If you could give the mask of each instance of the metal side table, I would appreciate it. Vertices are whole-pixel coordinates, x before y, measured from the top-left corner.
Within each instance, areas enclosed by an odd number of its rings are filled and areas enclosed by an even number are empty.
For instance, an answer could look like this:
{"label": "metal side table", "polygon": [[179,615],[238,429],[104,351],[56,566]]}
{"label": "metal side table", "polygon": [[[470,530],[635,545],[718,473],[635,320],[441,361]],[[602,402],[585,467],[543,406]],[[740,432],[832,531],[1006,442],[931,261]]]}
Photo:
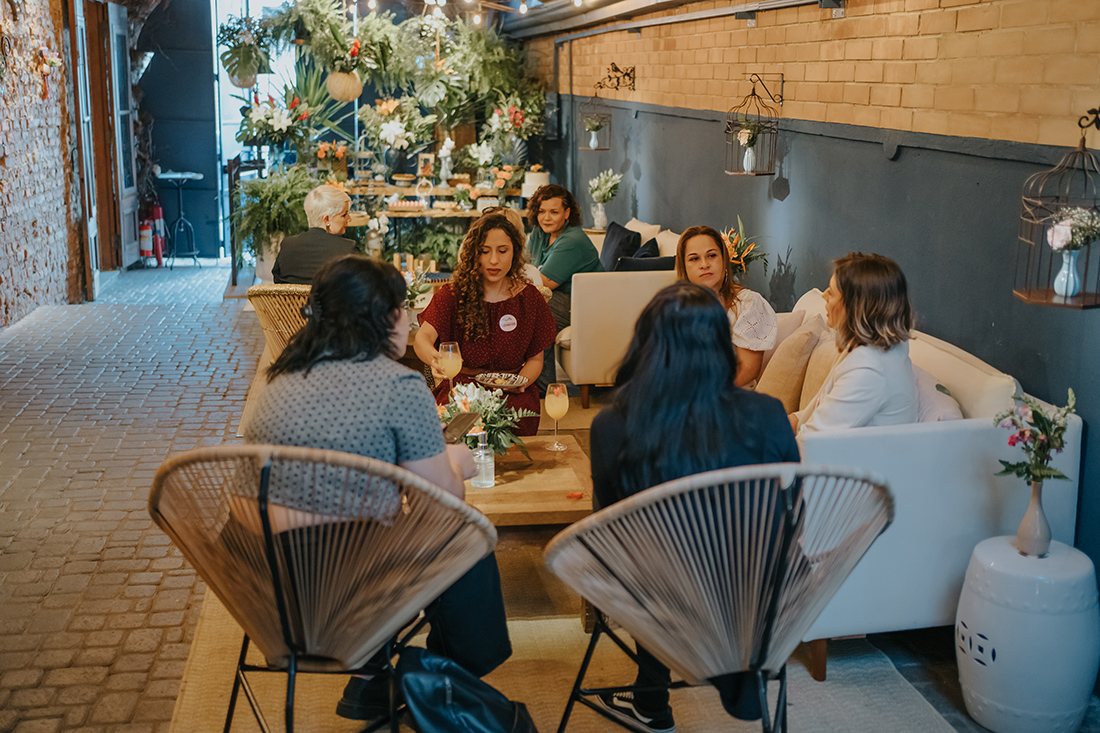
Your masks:
{"label": "metal side table", "polygon": [[[182,195],[182,190],[188,181],[195,180],[203,180],[203,174],[195,172],[188,172],[164,171],[157,175],[158,179],[170,182],[177,187],[178,213],[169,230],[169,255],[167,260],[170,271],[177,257],[191,257],[196,265],[201,268],[201,264],[198,259],[198,252],[195,242],[195,236],[193,226],[184,215]],[[181,250],[179,236],[187,236],[187,250]]]}

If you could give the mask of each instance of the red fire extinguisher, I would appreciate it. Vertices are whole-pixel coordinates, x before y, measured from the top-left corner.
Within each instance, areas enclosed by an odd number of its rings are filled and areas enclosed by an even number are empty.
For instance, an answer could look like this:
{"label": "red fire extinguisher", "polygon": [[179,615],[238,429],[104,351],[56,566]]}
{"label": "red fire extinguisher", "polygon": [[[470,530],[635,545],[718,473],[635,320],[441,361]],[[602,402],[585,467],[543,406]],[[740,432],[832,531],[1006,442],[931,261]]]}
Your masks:
{"label": "red fire extinguisher", "polygon": [[141,222],[139,228],[139,254],[141,258],[151,258],[153,255],[153,224],[152,220],[146,219]]}
{"label": "red fire extinguisher", "polygon": [[164,255],[166,248],[166,227],[163,216],[163,209],[158,201],[151,206],[151,212],[153,219],[153,246],[158,268],[164,265]]}

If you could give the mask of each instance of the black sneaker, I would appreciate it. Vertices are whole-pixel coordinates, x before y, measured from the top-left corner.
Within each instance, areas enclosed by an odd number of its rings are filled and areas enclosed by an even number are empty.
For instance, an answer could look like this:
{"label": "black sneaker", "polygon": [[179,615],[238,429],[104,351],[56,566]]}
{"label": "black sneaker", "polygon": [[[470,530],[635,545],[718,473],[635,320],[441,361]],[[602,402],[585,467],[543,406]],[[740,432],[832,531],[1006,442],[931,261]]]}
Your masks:
{"label": "black sneaker", "polygon": [[373,721],[389,717],[389,697],[388,680],[384,677],[377,676],[368,680],[360,677],[352,677],[346,685],[343,695],[336,708],[337,715],[346,719],[362,721]]}
{"label": "black sneaker", "polygon": [[671,708],[669,707],[657,714],[646,714],[638,711],[633,705],[633,692],[597,695],[593,700],[594,704],[603,709],[632,729],[644,733],[675,733],[676,729]]}

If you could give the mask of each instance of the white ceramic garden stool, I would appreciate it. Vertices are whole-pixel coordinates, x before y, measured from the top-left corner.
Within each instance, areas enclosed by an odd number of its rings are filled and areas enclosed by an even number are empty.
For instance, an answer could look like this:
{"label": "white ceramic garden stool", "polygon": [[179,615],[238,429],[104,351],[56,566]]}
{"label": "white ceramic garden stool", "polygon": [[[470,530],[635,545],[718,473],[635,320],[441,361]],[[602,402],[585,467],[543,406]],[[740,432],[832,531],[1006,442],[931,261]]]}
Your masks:
{"label": "white ceramic garden stool", "polygon": [[1022,556],[1015,548],[1012,535],[987,539],[976,546],[970,560],[956,615],[956,654],[965,705],[973,720],[998,733],[1070,733],[1081,727],[1100,665],[1100,608],[1093,564],[1085,554],[1061,542],[1052,541],[1047,557]]}

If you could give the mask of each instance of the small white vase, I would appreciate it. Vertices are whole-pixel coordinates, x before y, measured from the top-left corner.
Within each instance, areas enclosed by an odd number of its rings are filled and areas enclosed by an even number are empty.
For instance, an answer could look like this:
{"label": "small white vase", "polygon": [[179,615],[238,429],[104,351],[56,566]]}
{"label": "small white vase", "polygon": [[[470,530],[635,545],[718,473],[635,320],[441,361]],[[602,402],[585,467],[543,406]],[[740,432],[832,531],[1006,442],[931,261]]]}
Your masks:
{"label": "small white vase", "polygon": [[1020,553],[1028,556],[1041,557],[1046,556],[1049,550],[1051,541],[1051,530],[1042,506],[1042,481],[1032,481],[1031,486],[1031,497],[1029,505],[1018,528],[1016,539],[1016,548]]}
{"label": "small white vase", "polygon": [[598,130],[591,130],[590,132],[589,147],[593,149],[597,149],[600,147],[598,134]]}
{"label": "small white vase", "polygon": [[753,173],[755,166],[755,152],[753,147],[746,147],[743,159],[743,169],[745,173]]}
{"label": "small white vase", "polygon": [[603,230],[607,229],[607,220],[604,203],[593,203],[591,209],[593,217],[593,228]]}
{"label": "small white vase", "polygon": [[439,177],[442,183],[446,184],[447,180],[453,177],[451,157],[442,157]]}
{"label": "small white vase", "polygon": [[1081,289],[1081,278],[1077,270],[1077,261],[1080,250],[1063,250],[1062,255],[1062,265],[1054,280],[1054,289],[1056,294],[1065,297],[1070,297],[1078,295]]}

